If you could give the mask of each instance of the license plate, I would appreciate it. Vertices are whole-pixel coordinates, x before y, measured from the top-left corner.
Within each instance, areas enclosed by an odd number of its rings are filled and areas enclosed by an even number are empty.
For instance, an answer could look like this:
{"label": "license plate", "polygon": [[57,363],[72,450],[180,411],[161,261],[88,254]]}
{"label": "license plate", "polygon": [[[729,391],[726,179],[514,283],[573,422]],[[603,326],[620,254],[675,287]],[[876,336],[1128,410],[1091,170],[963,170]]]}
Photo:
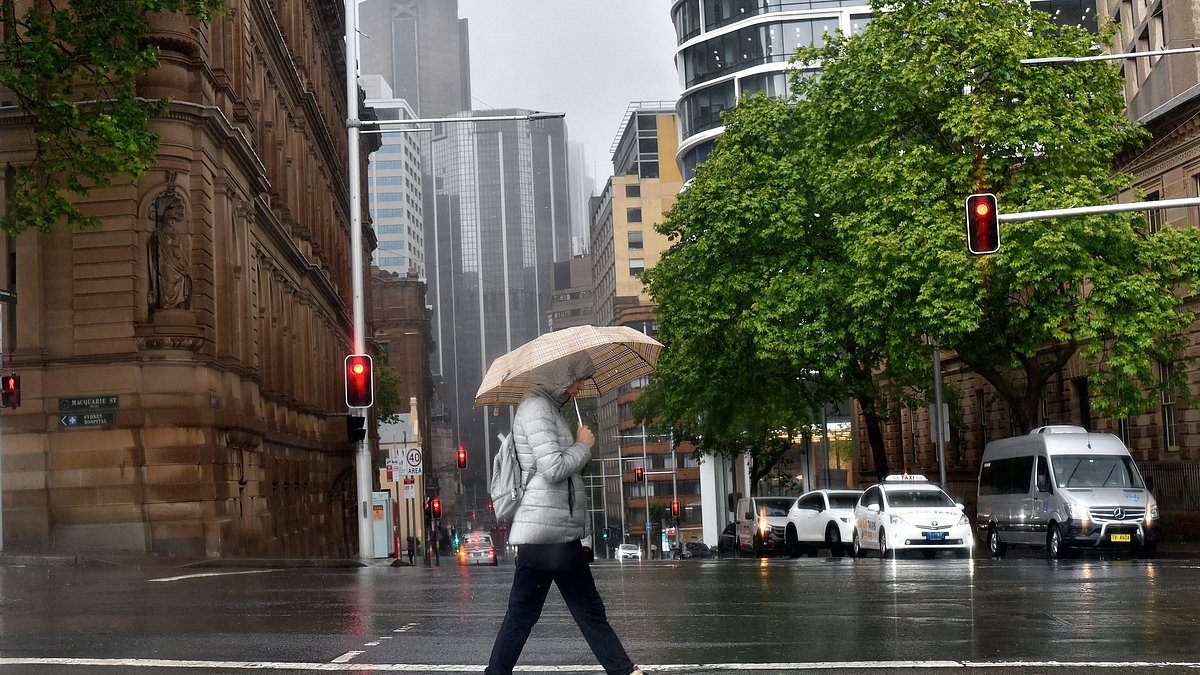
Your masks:
{"label": "license plate", "polygon": [[1127,543],[1131,542],[1131,534],[1119,534],[1115,533],[1110,535],[1110,540],[1115,543]]}
{"label": "license plate", "polygon": [[944,540],[946,536],[946,532],[925,532],[924,535],[927,540]]}

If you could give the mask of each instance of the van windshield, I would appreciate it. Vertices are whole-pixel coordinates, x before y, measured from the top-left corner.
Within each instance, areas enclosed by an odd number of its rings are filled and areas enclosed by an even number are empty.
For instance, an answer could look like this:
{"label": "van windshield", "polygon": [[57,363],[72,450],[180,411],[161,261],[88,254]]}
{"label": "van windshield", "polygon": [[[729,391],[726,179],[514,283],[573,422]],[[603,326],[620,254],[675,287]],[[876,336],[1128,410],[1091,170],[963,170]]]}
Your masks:
{"label": "van windshield", "polygon": [[1052,459],[1055,481],[1060,488],[1140,488],[1144,487],[1140,477],[1130,457],[1121,455],[1054,455]]}
{"label": "van windshield", "polygon": [[795,501],[794,498],[760,498],[756,500],[758,511],[758,515],[764,515],[770,517],[786,517],[790,506]]}

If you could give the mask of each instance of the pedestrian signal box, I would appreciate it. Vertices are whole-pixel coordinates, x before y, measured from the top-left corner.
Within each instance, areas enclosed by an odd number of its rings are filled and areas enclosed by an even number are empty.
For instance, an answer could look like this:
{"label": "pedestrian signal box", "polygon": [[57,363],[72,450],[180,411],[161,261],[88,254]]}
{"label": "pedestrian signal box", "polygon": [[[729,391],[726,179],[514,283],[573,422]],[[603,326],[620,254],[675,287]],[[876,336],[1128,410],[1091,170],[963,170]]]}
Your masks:
{"label": "pedestrian signal box", "polygon": [[18,408],[20,405],[20,377],[15,374],[0,376],[0,396],[2,396],[2,400],[0,400],[0,407],[9,408]]}

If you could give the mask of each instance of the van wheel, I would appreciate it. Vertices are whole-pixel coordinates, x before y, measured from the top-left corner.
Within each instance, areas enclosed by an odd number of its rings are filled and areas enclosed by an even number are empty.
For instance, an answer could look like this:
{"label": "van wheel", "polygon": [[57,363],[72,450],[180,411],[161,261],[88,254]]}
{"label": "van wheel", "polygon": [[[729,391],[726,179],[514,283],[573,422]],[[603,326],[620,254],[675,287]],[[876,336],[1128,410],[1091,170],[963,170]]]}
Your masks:
{"label": "van wheel", "polygon": [[885,531],[881,528],[878,535],[880,558],[883,559],[895,559],[895,551],[890,550],[887,546]]}
{"label": "van wheel", "polygon": [[995,525],[991,525],[988,530],[987,535],[987,544],[990,555],[994,558],[1000,558],[1005,555],[1007,546],[1001,539],[998,530]]}
{"label": "van wheel", "polygon": [[866,553],[862,546],[859,530],[855,529],[853,533],[851,548],[852,553],[854,557],[859,558],[865,557]]}
{"label": "van wheel", "polygon": [[755,534],[753,538],[753,551],[754,557],[759,558],[763,557],[765,555],[762,541],[758,534]]}
{"label": "van wheel", "polygon": [[1066,549],[1065,538],[1061,525],[1057,523],[1050,523],[1046,545],[1048,557],[1053,560],[1057,560],[1065,558],[1067,553]]}
{"label": "van wheel", "polygon": [[798,558],[803,554],[794,527],[789,525],[786,534],[786,547],[787,553],[790,558]]}
{"label": "van wheel", "polygon": [[840,531],[836,524],[831,523],[827,528],[825,540],[832,557],[842,557],[845,551],[845,546],[840,537]]}
{"label": "van wheel", "polygon": [[1146,557],[1152,557],[1156,554],[1157,542],[1153,543],[1144,543],[1140,545],[1138,551],[1141,556]]}

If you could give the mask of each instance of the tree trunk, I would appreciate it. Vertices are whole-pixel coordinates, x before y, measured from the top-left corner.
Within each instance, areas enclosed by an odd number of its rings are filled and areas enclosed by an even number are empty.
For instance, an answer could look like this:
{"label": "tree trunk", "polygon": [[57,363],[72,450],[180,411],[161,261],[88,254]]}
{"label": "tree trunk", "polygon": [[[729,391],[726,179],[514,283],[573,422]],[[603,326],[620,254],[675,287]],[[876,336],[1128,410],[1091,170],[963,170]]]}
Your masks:
{"label": "tree trunk", "polygon": [[877,480],[882,481],[889,472],[889,468],[885,442],[882,427],[882,419],[876,410],[875,399],[859,397],[858,402],[863,411],[868,439],[872,452],[873,461]]}

